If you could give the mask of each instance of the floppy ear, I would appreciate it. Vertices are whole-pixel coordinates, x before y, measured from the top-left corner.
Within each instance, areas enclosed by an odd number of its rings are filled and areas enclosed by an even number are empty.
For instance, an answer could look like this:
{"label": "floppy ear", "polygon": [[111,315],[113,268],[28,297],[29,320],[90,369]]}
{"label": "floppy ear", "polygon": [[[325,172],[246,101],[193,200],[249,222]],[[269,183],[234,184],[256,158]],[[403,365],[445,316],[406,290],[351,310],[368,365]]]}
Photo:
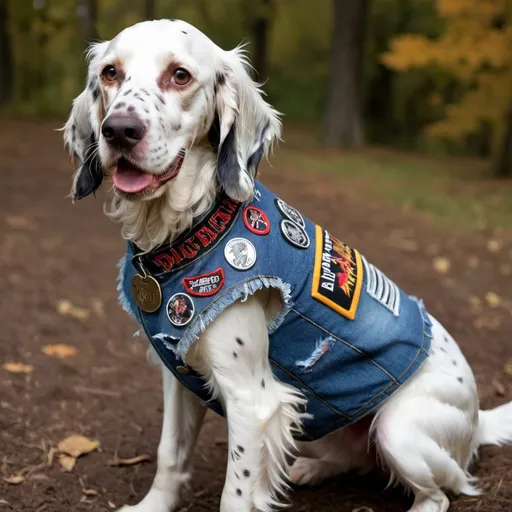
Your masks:
{"label": "floppy ear", "polygon": [[248,73],[249,63],[240,47],[228,52],[222,52],[220,60],[217,66],[216,101],[216,118],[212,130],[218,131],[218,177],[220,185],[231,199],[244,202],[252,198],[254,190],[254,180],[260,160],[270,151],[274,142],[280,138],[281,132],[280,114],[264,101],[262,92],[258,84],[253,81]]}
{"label": "floppy ear", "polygon": [[74,100],[71,113],[64,127],[64,139],[72,157],[76,168],[74,174],[71,195],[73,199],[81,199],[96,191],[102,183],[103,177],[103,171],[97,153],[97,142],[103,114],[103,108],[99,85],[97,81],[99,60],[104,53],[109,42],[93,43],[88,52],[88,76],[87,85],[83,92]]}

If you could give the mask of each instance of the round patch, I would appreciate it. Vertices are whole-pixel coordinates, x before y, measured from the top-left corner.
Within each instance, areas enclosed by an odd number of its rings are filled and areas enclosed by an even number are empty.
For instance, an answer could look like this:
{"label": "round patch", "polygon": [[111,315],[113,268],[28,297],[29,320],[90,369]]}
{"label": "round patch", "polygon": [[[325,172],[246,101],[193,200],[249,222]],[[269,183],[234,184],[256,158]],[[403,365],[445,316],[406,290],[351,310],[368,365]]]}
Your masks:
{"label": "round patch", "polygon": [[293,222],[299,226],[304,229],[305,227],[305,222],[300,212],[283,201],[277,198],[275,202],[278,209],[281,213],[283,215]]}
{"label": "round patch", "polygon": [[256,250],[253,244],[248,239],[237,237],[228,241],[224,249],[224,255],[228,263],[235,269],[244,271],[253,267],[256,261]]}
{"label": "round patch", "polygon": [[191,297],[184,293],[175,293],[169,300],[167,304],[167,315],[170,322],[177,327],[181,327],[187,325],[192,319],[195,313],[195,308],[194,303]]}
{"label": "round patch", "polygon": [[310,240],[305,230],[300,227],[293,222],[287,219],[283,219],[280,225],[282,234],[291,244],[299,248],[303,249],[307,249],[310,245]]}
{"label": "round patch", "polygon": [[264,212],[258,208],[253,206],[247,206],[243,213],[243,221],[248,230],[258,235],[267,235],[270,231],[270,222],[268,218]]}

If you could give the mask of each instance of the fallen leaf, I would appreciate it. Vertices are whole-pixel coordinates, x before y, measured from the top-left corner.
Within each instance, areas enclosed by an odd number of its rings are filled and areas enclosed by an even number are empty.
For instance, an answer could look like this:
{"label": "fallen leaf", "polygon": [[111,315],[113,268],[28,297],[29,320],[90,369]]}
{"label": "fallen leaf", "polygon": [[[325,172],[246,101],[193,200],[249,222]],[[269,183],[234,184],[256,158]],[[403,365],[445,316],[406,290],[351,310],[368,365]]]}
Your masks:
{"label": "fallen leaf", "polygon": [[3,479],[6,481],[6,482],[12,485],[18,485],[22,483],[25,479],[22,475],[14,475]]}
{"label": "fallen leaf", "polygon": [[33,369],[33,365],[27,365],[23,363],[16,363],[11,362],[7,363],[4,363],[2,366],[3,369],[9,372],[14,373],[22,373],[27,374],[32,373]]}
{"label": "fallen leaf", "polygon": [[115,459],[110,462],[111,467],[112,466],[129,466],[151,461],[151,457],[149,455],[143,454],[145,455],[142,455],[127,459],[121,459],[116,457]]}
{"label": "fallen leaf", "polygon": [[93,311],[97,316],[101,318],[105,318],[105,315],[104,304],[102,300],[98,298],[93,298],[91,301],[91,307]]}
{"label": "fallen leaf", "polygon": [[470,296],[468,299],[469,304],[474,307],[479,307],[481,304],[481,299],[475,296]]}
{"label": "fallen leaf", "polygon": [[512,363],[508,363],[504,365],[504,370],[506,374],[512,376]]}
{"label": "fallen leaf", "polygon": [[108,502],[108,506],[113,509],[117,508],[116,507],[116,506],[113,502],[109,501]]}
{"label": "fallen leaf", "polygon": [[59,454],[58,459],[59,464],[63,467],[66,472],[71,472],[73,469],[76,463],[76,458],[63,453]]}
{"label": "fallen leaf", "polygon": [[487,241],[487,248],[489,252],[496,253],[500,251],[502,247],[502,243],[500,241],[493,239]]}
{"label": "fallen leaf", "polygon": [[73,435],[61,441],[58,445],[58,449],[61,453],[69,455],[76,458],[80,456],[91,452],[97,449],[100,445],[99,441],[95,440],[92,440],[80,435]]}
{"label": "fallen leaf", "polygon": [[488,305],[493,308],[499,307],[501,303],[501,299],[496,293],[492,292],[488,292],[485,296],[485,299]]}
{"label": "fallen leaf", "polygon": [[6,223],[13,229],[30,230],[34,228],[33,224],[30,220],[23,216],[19,215],[12,215],[8,214],[5,218]]}
{"label": "fallen leaf", "polygon": [[502,397],[506,395],[506,390],[504,386],[499,380],[495,379],[492,380],[492,385],[495,391],[497,396],[501,396]]}
{"label": "fallen leaf", "polygon": [[451,265],[450,260],[444,257],[438,257],[433,259],[433,266],[436,271],[442,274],[443,274],[447,273],[450,269]]}
{"label": "fallen leaf", "polygon": [[0,505],[5,505],[10,506],[9,502],[3,499],[0,499]]}
{"label": "fallen leaf", "polygon": [[89,317],[90,312],[86,309],[77,307],[73,305],[70,301],[66,299],[62,299],[57,302],[57,310],[58,314],[65,316],[70,316],[79,320],[83,320]]}
{"label": "fallen leaf", "polygon": [[74,347],[64,344],[54,344],[52,345],[47,345],[42,347],[42,351],[45,355],[62,358],[71,357],[76,355],[77,351]]}
{"label": "fallen leaf", "polygon": [[97,491],[93,489],[88,489],[84,490],[84,495],[88,496],[89,497],[94,497],[99,495],[98,491]]}

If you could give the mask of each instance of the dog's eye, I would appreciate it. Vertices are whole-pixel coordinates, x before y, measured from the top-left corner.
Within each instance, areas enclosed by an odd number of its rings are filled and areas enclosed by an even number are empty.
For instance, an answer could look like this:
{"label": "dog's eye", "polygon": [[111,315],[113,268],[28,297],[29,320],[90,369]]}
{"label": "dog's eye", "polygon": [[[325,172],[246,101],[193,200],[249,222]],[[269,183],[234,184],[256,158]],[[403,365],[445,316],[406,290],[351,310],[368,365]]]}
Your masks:
{"label": "dog's eye", "polygon": [[176,69],[173,75],[173,82],[177,84],[178,85],[185,85],[191,80],[191,76],[189,72],[182,68],[177,68],[179,69]]}
{"label": "dog's eye", "polygon": [[114,66],[110,65],[107,65],[103,70],[101,74],[102,78],[107,81],[112,82],[116,80],[117,78],[117,72]]}

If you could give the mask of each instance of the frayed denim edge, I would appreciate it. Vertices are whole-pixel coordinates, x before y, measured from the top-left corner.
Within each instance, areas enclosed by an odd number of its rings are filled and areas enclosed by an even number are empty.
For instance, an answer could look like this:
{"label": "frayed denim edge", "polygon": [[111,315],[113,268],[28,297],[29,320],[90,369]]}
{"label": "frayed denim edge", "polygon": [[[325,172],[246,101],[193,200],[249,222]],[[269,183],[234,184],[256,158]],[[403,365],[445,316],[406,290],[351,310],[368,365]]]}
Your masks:
{"label": "frayed denim edge", "polygon": [[137,319],[136,315],[131,306],[130,302],[126,296],[124,289],[124,276],[127,258],[127,255],[125,254],[118,263],[117,266],[120,269],[117,280],[118,281],[117,290],[119,293],[118,300],[123,310],[127,312],[131,316],[136,319]]}
{"label": "frayed denim edge", "polygon": [[273,333],[282,323],[287,314],[293,306],[291,295],[291,286],[280,279],[281,278],[260,276],[235,287],[223,296],[219,298],[209,306],[195,319],[177,345],[168,347],[180,358],[184,359],[191,345],[198,339],[200,335],[213,320],[226,308],[238,300],[246,301],[248,297],[256,292],[265,288],[276,288],[280,290],[284,305],[277,315],[273,318],[268,327],[269,334]]}
{"label": "frayed denim edge", "polygon": [[[410,299],[417,304],[418,307],[423,320],[424,326],[424,333],[431,341],[432,337],[432,322],[422,299],[415,296],[409,296]],[[429,346],[429,349],[425,352],[430,353],[430,343]]]}

